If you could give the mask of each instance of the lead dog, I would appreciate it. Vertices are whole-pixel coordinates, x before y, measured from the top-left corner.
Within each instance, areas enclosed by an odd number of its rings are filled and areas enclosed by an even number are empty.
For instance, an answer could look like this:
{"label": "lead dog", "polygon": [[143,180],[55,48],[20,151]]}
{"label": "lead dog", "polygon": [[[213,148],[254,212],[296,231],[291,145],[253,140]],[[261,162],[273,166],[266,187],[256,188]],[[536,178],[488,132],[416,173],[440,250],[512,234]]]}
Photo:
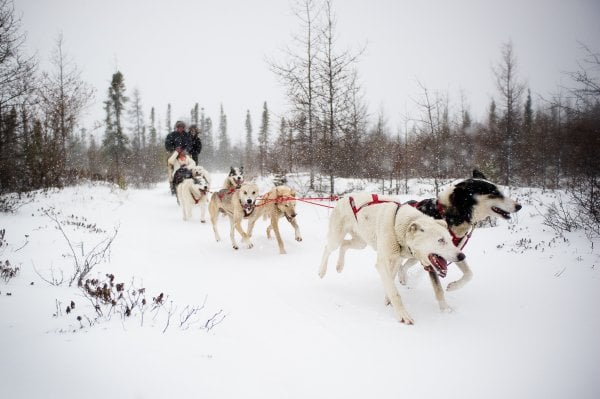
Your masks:
{"label": "lead dog", "polygon": [[[455,246],[461,249],[465,246],[476,224],[488,217],[501,217],[507,220],[511,218],[510,214],[520,211],[522,206],[514,200],[504,196],[495,184],[487,180],[483,173],[475,169],[471,178],[467,179],[449,187],[436,198],[426,199],[419,202],[413,201],[408,202],[420,211],[436,219],[446,221]],[[449,283],[447,287],[448,291],[459,289],[471,280],[473,274],[465,259],[456,263],[463,274],[459,280]],[[401,283],[405,283],[408,269],[417,263],[413,260],[409,260],[402,265],[399,270],[399,279]]]}
{"label": "lead dog", "polygon": [[177,194],[177,198],[182,208],[183,214],[183,220],[187,222],[191,217],[193,205],[199,204],[200,208],[200,221],[205,224],[206,220],[206,212],[208,201],[207,193],[210,186],[210,175],[202,166],[194,166],[190,168],[192,178],[186,178],[178,185],[176,190]]}
{"label": "lead dog", "polygon": [[[339,273],[343,270],[346,249],[362,249],[369,245],[378,252],[375,266],[381,278],[386,296],[386,303],[391,303],[398,321],[408,324],[414,324],[413,320],[404,307],[401,298],[394,281],[398,266],[403,259],[415,258],[425,266],[433,268],[429,272],[439,305],[442,310],[449,309],[439,282],[438,275],[445,276],[447,269],[447,261],[456,261],[463,260],[465,256],[453,244],[445,222],[436,220],[407,205],[402,206],[390,198],[364,193],[355,193],[340,199],[331,214],[327,239],[319,272],[321,279],[326,274],[328,258],[339,246],[339,254],[336,268]],[[351,236],[351,240],[343,239],[347,234]]]}
{"label": "lead dog", "polygon": [[281,255],[286,253],[283,241],[280,233],[278,220],[282,217],[285,217],[287,221],[291,224],[294,229],[296,241],[302,241],[299,228],[296,219],[297,214],[295,210],[295,204],[296,192],[289,187],[282,185],[273,188],[261,198],[261,210],[265,219],[270,218],[270,223],[267,229],[267,237],[271,239],[271,231],[274,232]]}
{"label": "lead dog", "polygon": [[[233,190],[224,188],[218,192],[212,194],[209,204],[209,211],[215,237],[217,241],[221,240],[217,225],[218,217],[220,213],[227,215],[230,221],[230,237],[233,248],[237,250],[239,247],[235,239],[235,230],[237,230],[242,237],[242,241],[248,248],[252,248],[253,244],[250,240],[253,227],[260,214],[256,209],[256,202],[259,190],[258,186],[254,183],[244,183],[238,188]],[[248,219],[248,232],[244,231],[241,224],[243,219]]]}

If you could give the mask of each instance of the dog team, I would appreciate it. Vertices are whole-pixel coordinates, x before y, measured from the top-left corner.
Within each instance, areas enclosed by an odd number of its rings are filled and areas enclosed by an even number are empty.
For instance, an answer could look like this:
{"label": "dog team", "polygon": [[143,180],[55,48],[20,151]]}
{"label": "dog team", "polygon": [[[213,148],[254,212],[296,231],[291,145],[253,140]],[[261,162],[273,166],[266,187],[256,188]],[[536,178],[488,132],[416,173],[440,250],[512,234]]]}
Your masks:
{"label": "dog team", "polygon": [[[505,195],[478,170],[474,170],[471,177],[449,187],[436,198],[400,203],[394,197],[360,192],[347,194],[340,198],[331,213],[325,246],[318,274],[322,278],[326,275],[330,255],[338,249],[336,268],[338,273],[344,269],[346,250],[351,249],[362,249],[369,245],[377,252],[375,266],[383,285],[386,305],[391,305],[397,320],[402,323],[413,324],[413,319],[403,305],[395,280],[406,285],[408,269],[420,263],[428,273],[436,299],[442,311],[449,310],[439,278],[446,276],[449,262],[455,262],[462,274],[459,279],[448,284],[447,291],[459,289],[469,282],[473,274],[462,251],[477,224],[490,217],[500,217],[507,220],[522,208],[519,203]],[[261,217],[271,220],[266,230],[269,239],[273,231],[281,254],[286,253],[277,221],[284,216],[294,229],[296,242],[302,240],[296,218],[295,204],[297,200],[295,191],[286,185],[276,186],[262,196],[256,183],[244,181],[243,168],[231,168],[222,188],[209,196],[210,174],[183,151],[174,151],[169,160],[169,178],[183,212],[183,220],[190,220],[192,207],[196,204],[200,204],[201,222],[205,223],[207,206],[216,241],[221,241],[217,224],[220,213],[229,217],[231,246],[235,249],[240,249],[234,233],[239,233],[246,248],[254,247],[251,239],[255,223]],[[241,226],[244,219],[248,221],[246,230]]]}

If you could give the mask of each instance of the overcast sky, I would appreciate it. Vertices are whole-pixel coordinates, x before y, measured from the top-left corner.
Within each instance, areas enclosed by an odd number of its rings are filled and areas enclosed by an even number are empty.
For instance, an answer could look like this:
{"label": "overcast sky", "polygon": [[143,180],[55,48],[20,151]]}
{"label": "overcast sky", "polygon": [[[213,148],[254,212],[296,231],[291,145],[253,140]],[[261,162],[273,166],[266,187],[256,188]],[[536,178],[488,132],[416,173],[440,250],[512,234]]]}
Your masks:
{"label": "overcast sky", "polygon": [[[235,141],[243,137],[246,110],[250,110],[255,133],[259,128],[262,105],[266,100],[276,122],[286,109],[284,90],[265,62],[266,58],[283,59],[283,49],[301,29],[288,0],[16,0],[15,5],[27,34],[28,51],[35,52],[43,62],[48,59],[59,32],[63,33],[64,49],[82,72],[82,78],[97,88],[95,103],[90,109],[86,122],[103,119],[102,105],[113,73],[118,69],[123,73],[128,92],[136,87],[140,90],[147,120],[152,105],[164,122],[168,102],[173,106],[173,119],[189,119],[189,111],[197,101],[217,127],[220,103],[224,105],[230,137]],[[569,84],[563,72],[575,70],[583,54],[578,41],[587,44],[593,51],[600,51],[600,0],[423,0],[334,0],[339,50],[367,47],[357,66],[371,116],[383,112],[393,133],[403,126],[403,114],[414,113],[414,101],[421,93],[416,81],[422,82],[429,90],[448,93],[452,105],[458,108],[462,91],[476,119],[481,117],[493,96],[497,96],[492,69],[499,61],[501,44],[512,40],[517,59],[518,76],[529,85],[534,95],[547,97],[562,84]]]}

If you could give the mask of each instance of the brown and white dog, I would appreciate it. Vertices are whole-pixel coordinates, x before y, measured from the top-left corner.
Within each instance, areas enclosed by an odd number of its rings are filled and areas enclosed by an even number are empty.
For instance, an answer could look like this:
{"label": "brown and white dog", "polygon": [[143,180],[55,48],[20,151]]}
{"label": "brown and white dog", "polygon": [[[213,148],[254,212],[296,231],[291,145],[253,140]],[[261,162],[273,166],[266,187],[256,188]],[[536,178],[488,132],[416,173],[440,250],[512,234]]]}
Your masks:
{"label": "brown and white dog", "polygon": [[270,218],[270,224],[267,228],[267,237],[271,239],[271,231],[274,231],[281,255],[286,253],[283,241],[280,233],[278,219],[284,216],[294,229],[296,241],[302,241],[299,228],[296,219],[297,214],[295,210],[296,192],[288,186],[281,185],[273,188],[261,198],[260,208],[264,218]]}
{"label": "brown and white dog", "polygon": [[192,176],[193,177],[184,179],[181,183],[176,186],[177,198],[182,208],[183,214],[183,220],[187,221],[191,219],[192,209],[194,205],[198,204],[200,207],[200,221],[205,224],[206,220],[206,211],[208,203],[208,198],[207,196],[210,185],[210,175],[202,166],[194,166],[189,168]]}
{"label": "brown and white dog", "polygon": [[[231,243],[234,249],[240,249],[235,238],[235,230],[237,230],[242,237],[242,241],[248,248],[252,248],[253,244],[250,240],[254,225],[260,214],[256,207],[256,201],[259,194],[259,187],[254,183],[244,182],[239,188],[235,189],[224,188],[219,191],[212,194],[209,204],[209,211],[216,241],[221,240],[217,225],[219,213],[227,215],[230,222],[230,235]],[[243,219],[248,220],[248,227],[247,232],[244,231],[241,224]]]}

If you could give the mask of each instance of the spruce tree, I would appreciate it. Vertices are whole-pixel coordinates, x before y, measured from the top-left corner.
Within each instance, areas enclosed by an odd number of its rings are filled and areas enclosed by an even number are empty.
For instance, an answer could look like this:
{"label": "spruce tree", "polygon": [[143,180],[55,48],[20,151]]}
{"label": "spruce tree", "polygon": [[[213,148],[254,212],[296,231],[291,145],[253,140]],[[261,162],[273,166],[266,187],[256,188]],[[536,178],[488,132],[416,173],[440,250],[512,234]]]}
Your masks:
{"label": "spruce tree", "polygon": [[261,176],[265,173],[267,167],[266,163],[268,151],[269,136],[270,124],[270,118],[266,100],[263,105],[263,109],[258,139],[259,153],[259,166]]}
{"label": "spruce tree", "polygon": [[227,131],[227,119],[226,115],[224,111],[223,105],[222,104],[220,109],[219,130],[219,144],[217,156],[220,161],[218,165],[222,168],[227,168],[232,161],[231,150],[231,145],[229,137]]}
{"label": "spruce tree", "polygon": [[207,165],[211,167],[219,167],[216,161],[215,156],[215,145],[213,135],[213,125],[211,117],[203,118],[202,128],[203,134],[203,150],[202,148],[203,157],[206,161]]}
{"label": "spruce tree", "polygon": [[252,129],[252,125],[251,116],[249,110],[247,110],[246,118],[245,123],[246,134],[245,147],[245,158],[244,162],[247,167],[251,168],[251,164],[252,164],[251,160],[253,155],[253,144]]}
{"label": "spruce tree", "polygon": [[116,183],[121,187],[125,187],[126,183],[125,178],[125,170],[129,153],[129,140],[124,133],[122,125],[122,120],[125,104],[129,100],[125,95],[125,89],[124,78],[121,72],[117,71],[112,77],[111,84],[108,91],[108,98],[105,103],[106,117],[106,127],[105,136],[103,142],[103,151],[109,163],[109,179]]}

